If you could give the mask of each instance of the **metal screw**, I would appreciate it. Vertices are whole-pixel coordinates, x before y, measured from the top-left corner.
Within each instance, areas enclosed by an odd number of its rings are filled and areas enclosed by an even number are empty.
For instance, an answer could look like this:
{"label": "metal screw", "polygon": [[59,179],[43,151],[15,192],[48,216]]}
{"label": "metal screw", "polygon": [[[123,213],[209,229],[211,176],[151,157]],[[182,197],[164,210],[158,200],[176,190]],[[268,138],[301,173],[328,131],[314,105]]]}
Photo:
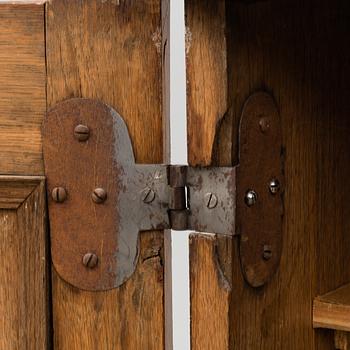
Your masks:
{"label": "metal screw", "polygon": [[98,263],[98,258],[96,254],[92,253],[88,253],[83,256],[83,260],[82,261],[84,266],[88,268],[92,269],[96,267]]}
{"label": "metal screw", "polygon": [[264,245],[263,258],[265,260],[270,260],[272,257],[272,250],[271,246],[267,245]]}
{"label": "metal screw", "polygon": [[142,192],[141,198],[144,203],[149,204],[153,202],[155,198],[156,194],[155,193],[151,188],[147,187]]}
{"label": "metal screw", "polygon": [[274,195],[278,193],[280,189],[280,184],[278,180],[276,179],[272,179],[269,184],[269,189],[272,195],[273,193]]}
{"label": "metal screw", "polygon": [[217,206],[218,202],[218,199],[216,195],[212,193],[207,193],[205,196],[206,204],[207,208],[212,209],[213,209]]}
{"label": "metal screw", "polygon": [[269,131],[270,127],[270,122],[268,118],[261,118],[259,122],[259,124],[261,132],[265,133]]}
{"label": "metal screw", "polygon": [[246,205],[250,207],[256,204],[257,200],[257,195],[255,191],[251,190],[250,190],[246,193],[245,200]]}
{"label": "metal screw", "polygon": [[105,190],[102,188],[96,188],[92,193],[92,199],[95,203],[99,204],[103,203],[106,199],[107,198],[107,194]]}
{"label": "metal screw", "polygon": [[77,140],[81,142],[88,140],[89,136],[90,136],[90,132],[89,128],[85,125],[82,125],[80,124],[76,126],[74,130],[74,135]]}
{"label": "metal screw", "polygon": [[67,194],[66,190],[62,187],[55,187],[52,191],[52,198],[55,202],[59,203],[63,203],[66,199],[67,198]]}

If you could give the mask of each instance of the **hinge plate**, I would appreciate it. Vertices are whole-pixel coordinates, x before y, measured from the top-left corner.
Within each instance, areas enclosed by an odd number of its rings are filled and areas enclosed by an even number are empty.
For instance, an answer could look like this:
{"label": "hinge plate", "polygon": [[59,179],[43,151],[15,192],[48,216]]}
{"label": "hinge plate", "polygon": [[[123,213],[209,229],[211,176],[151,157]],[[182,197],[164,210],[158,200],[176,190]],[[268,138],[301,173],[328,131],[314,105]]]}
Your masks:
{"label": "hinge plate", "polygon": [[[121,116],[110,107],[99,101],[84,99],[73,99],[60,103],[47,113],[43,128],[43,144],[48,196],[52,257],[54,266],[60,276],[69,283],[81,289],[94,291],[111,289],[120,286],[133,274],[137,263],[139,231],[174,228],[228,235],[241,234],[241,261],[245,277],[252,286],[262,285],[274,271],[279,258],[281,221],[273,222],[281,211],[280,195],[270,197],[263,192],[267,180],[273,175],[282,180],[281,164],[279,152],[281,147],[275,110],[268,104],[273,100],[263,93],[268,107],[262,110],[271,120],[270,138],[250,132],[250,127],[254,129],[258,116],[251,112],[250,101],[246,105],[241,126],[241,163],[239,167],[216,167],[200,168],[171,166],[160,164],[143,165],[136,164],[127,127]],[[256,186],[259,198],[255,208],[242,207],[246,189]],[[273,258],[262,262],[260,246],[268,244],[274,249]],[[271,147],[278,149],[260,155],[261,151]],[[257,168],[265,161],[267,165],[262,172]],[[251,136],[262,137],[256,143]],[[236,176],[241,188],[236,190]],[[251,224],[246,224],[244,217],[251,220]],[[256,261],[252,254],[258,254]],[[248,176],[251,169],[256,171]],[[273,172],[266,171],[270,166]],[[255,278],[260,272],[262,277]],[[236,204],[239,210],[236,216]]]}

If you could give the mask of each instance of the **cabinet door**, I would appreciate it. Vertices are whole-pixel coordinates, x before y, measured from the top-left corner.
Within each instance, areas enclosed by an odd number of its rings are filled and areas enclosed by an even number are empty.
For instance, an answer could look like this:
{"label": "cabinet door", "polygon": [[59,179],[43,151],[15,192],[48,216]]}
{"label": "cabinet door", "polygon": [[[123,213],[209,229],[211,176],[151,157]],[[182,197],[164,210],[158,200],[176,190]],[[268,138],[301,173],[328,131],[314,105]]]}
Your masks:
{"label": "cabinet door", "polygon": [[164,349],[163,232],[143,232],[140,237],[140,255],[136,270],[131,279],[119,288],[103,292],[86,292],[73,287],[61,279],[50,262],[47,222],[45,180],[42,151],[41,125],[47,109],[64,100],[76,97],[94,98],[109,104],[123,116],[131,136],[136,159],[140,163],[162,163],[162,133],[161,4],[159,0],[106,1],[52,0],[43,5],[0,5],[0,198],[1,240],[0,251],[3,259],[0,265],[0,349],[70,349]]}
{"label": "cabinet door", "polygon": [[200,165],[216,164],[229,165],[238,163],[238,138],[239,120],[245,100],[255,91],[267,91],[274,97],[280,111],[285,159],[285,180],[282,258],[278,271],[264,287],[257,289],[250,288],[242,278],[239,256],[239,239],[234,239],[193,235],[190,242],[191,278],[192,349],[292,349],[334,349],[333,331],[313,329],[312,314],[314,297],[332,290],[350,281],[350,241],[349,237],[350,215],[349,191],[350,155],[349,83],[350,69],[349,20],[350,9],[348,1],[303,1],[187,0],[187,55],[189,156],[191,164]]}

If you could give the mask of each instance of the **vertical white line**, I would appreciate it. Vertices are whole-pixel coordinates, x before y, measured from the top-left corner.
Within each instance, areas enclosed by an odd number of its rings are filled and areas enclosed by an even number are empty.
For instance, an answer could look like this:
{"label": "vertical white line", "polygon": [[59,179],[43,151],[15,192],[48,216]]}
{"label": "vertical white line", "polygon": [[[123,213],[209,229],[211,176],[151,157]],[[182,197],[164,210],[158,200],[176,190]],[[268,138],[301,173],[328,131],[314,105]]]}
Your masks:
{"label": "vertical white line", "polygon": [[[171,164],[188,164],[187,153],[187,129],[186,106],[186,79],[185,56],[185,21],[184,0],[170,0],[170,109],[170,158]],[[189,259],[188,232],[171,231],[172,243],[172,302],[173,324],[173,350],[190,350],[190,318],[189,295]]]}

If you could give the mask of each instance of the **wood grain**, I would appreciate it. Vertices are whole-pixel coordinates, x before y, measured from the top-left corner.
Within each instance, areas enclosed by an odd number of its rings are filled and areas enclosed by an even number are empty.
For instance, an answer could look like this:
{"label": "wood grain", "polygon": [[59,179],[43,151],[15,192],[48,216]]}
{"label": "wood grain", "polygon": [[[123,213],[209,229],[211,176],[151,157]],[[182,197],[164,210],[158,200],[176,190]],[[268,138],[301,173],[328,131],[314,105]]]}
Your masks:
{"label": "wood grain", "polygon": [[[2,258],[2,263],[0,271],[0,308],[2,317],[0,319],[0,349],[47,349],[49,344],[48,288],[47,251],[46,247],[47,241],[45,206],[45,196],[44,181],[37,181],[35,188],[17,209],[10,210],[6,209],[0,209],[1,237],[0,254]],[[28,185],[20,179],[17,186],[23,185],[23,191],[28,190]]]}
{"label": "wood grain", "polygon": [[325,328],[338,330],[345,331],[350,331],[350,283],[337,289],[322,296],[317,297],[314,301],[313,312],[313,326],[316,328]]}
{"label": "wood grain", "polygon": [[[212,164],[224,166],[232,164],[232,116],[228,113],[227,88],[227,75],[225,21],[225,0],[213,1],[209,0],[201,1],[187,0],[186,5],[186,22],[187,30],[186,47],[187,79],[188,83],[187,102],[189,153],[189,164],[194,165],[207,165]],[[229,349],[229,319],[232,246],[232,238],[225,237],[217,238],[201,236],[197,234],[190,237],[190,275],[191,349]]]}
{"label": "wood grain", "polygon": [[[47,4],[47,38],[48,105],[53,106],[59,101],[73,97],[83,97],[99,99],[110,105],[122,115],[127,124],[133,145],[136,159],[140,163],[158,163],[162,162],[161,53],[161,21],[160,0],[103,1],[54,0]],[[79,291],[63,281],[54,272],[53,281],[54,345],[58,349],[164,349],[164,341],[163,264],[162,260],[163,244],[163,233],[141,233],[141,254],[136,271],[132,278],[121,287],[112,291],[92,293]]]}
{"label": "wood grain", "polygon": [[[244,102],[250,94],[261,89],[267,91],[275,97],[281,113],[283,137],[286,154],[286,183],[282,257],[278,272],[266,287],[259,289],[252,289],[245,284],[241,273],[236,245],[231,251],[228,244],[217,250],[221,268],[226,274],[228,280],[232,279],[232,291],[230,303],[225,307],[230,316],[230,326],[223,331],[229,331],[230,349],[330,349],[334,347],[333,331],[323,330],[314,331],[312,327],[312,305],[314,297],[336,288],[350,280],[349,262],[350,258],[349,244],[350,206],[347,200],[350,190],[349,176],[350,166],[348,161],[350,145],[348,112],[350,108],[348,82],[350,71],[349,28],[346,23],[350,10],[348,1],[339,1],[330,9],[328,1],[280,1],[226,2],[227,73],[228,91],[226,104],[228,112],[222,125],[232,124],[231,140],[227,141],[227,132],[220,128],[214,152],[210,144],[204,146],[201,140],[206,133],[198,133],[194,123],[189,122],[191,163],[208,164],[208,156],[214,155],[213,162],[228,160],[230,153],[232,165],[237,162],[237,138],[238,122]],[[202,48],[189,52],[188,56],[197,55],[198,67],[189,66],[188,74],[189,86],[197,86],[204,80],[198,74],[207,63],[201,64],[199,52],[207,52],[210,48],[211,31],[202,28],[208,21],[207,16],[215,17],[213,8],[217,2],[188,0],[187,11],[188,26],[193,38],[197,35],[197,45]],[[211,120],[216,120],[211,103],[206,103],[206,94],[199,90],[195,97],[189,95],[189,119],[197,118],[197,101],[202,100],[202,116],[209,112]],[[208,287],[196,288],[192,283],[192,304],[217,281],[204,282]],[[191,339],[197,347],[205,347],[208,337]],[[209,251],[197,257],[198,261],[210,261]],[[212,302],[202,306],[202,313],[211,306]],[[192,269],[192,275],[205,275]],[[217,86],[214,79],[210,89]],[[198,315],[193,323],[201,320]],[[201,160],[195,157],[200,154]]]}
{"label": "wood grain", "polygon": [[[231,289],[230,285],[221,271],[217,258],[215,237],[207,237],[197,234],[190,235],[190,265],[191,287],[191,350],[198,350],[229,349],[229,314],[227,308],[229,301]],[[197,294],[199,290],[203,290],[201,294]]]}
{"label": "wood grain", "polygon": [[341,331],[335,331],[335,349],[340,350],[349,350],[350,348],[350,333]]}
{"label": "wood grain", "polygon": [[2,155],[0,159],[0,174],[43,175],[43,169],[41,135],[40,128],[46,108],[45,86],[46,82],[45,73],[44,11],[44,6],[26,5],[0,5],[0,126],[0,147]]}

